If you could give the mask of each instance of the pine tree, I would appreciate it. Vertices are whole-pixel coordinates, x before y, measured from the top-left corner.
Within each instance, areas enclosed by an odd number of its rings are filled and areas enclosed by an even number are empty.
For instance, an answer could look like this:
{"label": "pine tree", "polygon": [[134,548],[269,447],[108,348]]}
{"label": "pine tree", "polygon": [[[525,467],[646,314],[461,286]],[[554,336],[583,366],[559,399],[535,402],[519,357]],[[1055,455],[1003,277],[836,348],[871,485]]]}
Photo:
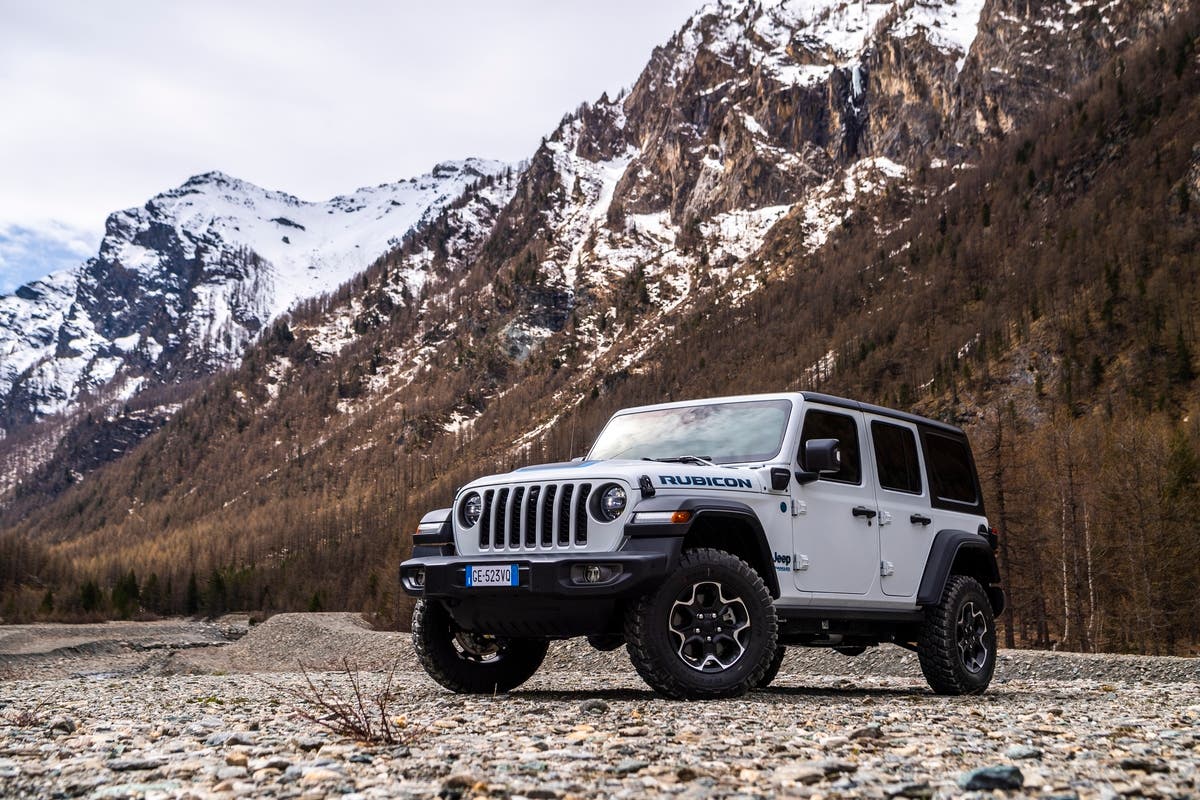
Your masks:
{"label": "pine tree", "polygon": [[196,574],[194,570],[190,573],[186,589],[185,608],[187,615],[194,616],[199,612],[201,599]]}
{"label": "pine tree", "polygon": [[112,603],[118,615],[122,618],[128,618],[138,610],[140,594],[137,579],[132,569],[126,575],[118,579],[112,591]]}
{"label": "pine tree", "polygon": [[214,618],[224,614],[227,608],[227,587],[224,577],[218,569],[213,569],[209,577],[205,601],[205,609],[207,617]]}
{"label": "pine tree", "polygon": [[1172,371],[1172,378],[1174,382],[1185,385],[1191,383],[1196,377],[1192,361],[1192,355],[1183,334],[1182,326],[1177,331],[1177,336],[1174,355],[1174,363]]}
{"label": "pine tree", "polygon": [[80,593],[80,605],[83,611],[88,612],[94,612],[98,610],[102,604],[103,598],[102,592],[97,584],[94,580],[88,580],[81,586]]}
{"label": "pine tree", "polygon": [[162,600],[157,573],[151,573],[141,590],[140,594],[141,604],[146,610],[156,614],[162,613]]}

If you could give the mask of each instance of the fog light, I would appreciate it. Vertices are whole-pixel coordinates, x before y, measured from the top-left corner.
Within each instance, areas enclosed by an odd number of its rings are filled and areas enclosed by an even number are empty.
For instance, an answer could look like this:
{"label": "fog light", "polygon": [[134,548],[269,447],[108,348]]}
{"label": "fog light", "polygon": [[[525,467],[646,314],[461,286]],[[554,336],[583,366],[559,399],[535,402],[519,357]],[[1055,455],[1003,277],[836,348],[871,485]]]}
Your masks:
{"label": "fog light", "polygon": [[574,565],[571,569],[571,582],[577,584],[589,584],[594,585],[608,583],[614,580],[620,573],[620,568],[614,565],[602,564],[588,564],[586,565]]}
{"label": "fog light", "polygon": [[425,567],[418,567],[411,575],[411,579],[414,585],[418,588],[424,588],[426,579]]}

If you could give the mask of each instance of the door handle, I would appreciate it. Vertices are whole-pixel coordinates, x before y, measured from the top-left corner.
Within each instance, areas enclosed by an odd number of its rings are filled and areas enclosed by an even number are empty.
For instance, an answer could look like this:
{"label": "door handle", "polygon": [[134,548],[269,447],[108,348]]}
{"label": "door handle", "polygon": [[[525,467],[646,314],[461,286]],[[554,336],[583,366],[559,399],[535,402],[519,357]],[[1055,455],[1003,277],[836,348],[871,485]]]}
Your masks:
{"label": "door handle", "polygon": [[864,517],[870,520],[877,516],[877,510],[861,506],[857,506],[852,509],[852,515],[856,517]]}
{"label": "door handle", "polygon": [[910,523],[915,525],[919,524],[923,526],[927,526],[931,524],[933,520],[929,517],[921,514],[912,514],[910,517]]}

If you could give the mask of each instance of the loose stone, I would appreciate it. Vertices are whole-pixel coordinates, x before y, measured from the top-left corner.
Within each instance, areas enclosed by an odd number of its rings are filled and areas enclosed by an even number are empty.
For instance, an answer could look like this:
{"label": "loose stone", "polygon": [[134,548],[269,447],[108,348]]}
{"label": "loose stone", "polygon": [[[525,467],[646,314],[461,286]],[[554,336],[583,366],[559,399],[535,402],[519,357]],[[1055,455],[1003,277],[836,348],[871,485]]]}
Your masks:
{"label": "loose stone", "polygon": [[1017,767],[1009,765],[998,765],[979,768],[963,774],[958,781],[959,786],[966,790],[990,790],[994,789],[1013,790],[1022,788],[1024,783],[1024,776]]}

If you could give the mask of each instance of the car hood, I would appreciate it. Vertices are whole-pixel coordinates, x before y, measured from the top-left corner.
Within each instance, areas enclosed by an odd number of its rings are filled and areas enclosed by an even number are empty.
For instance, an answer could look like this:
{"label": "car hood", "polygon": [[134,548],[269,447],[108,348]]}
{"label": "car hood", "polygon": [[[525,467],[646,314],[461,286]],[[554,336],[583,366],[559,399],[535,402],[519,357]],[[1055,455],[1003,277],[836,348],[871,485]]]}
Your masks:
{"label": "car hood", "polygon": [[743,467],[705,466],[671,462],[660,462],[641,460],[600,460],[596,461],[567,462],[531,466],[505,473],[482,477],[468,484],[465,489],[514,484],[614,480],[626,483],[633,488],[639,486],[642,477],[647,476],[655,490],[720,489],[759,492],[767,488],[763,476],[764,469],[754,469]]}

